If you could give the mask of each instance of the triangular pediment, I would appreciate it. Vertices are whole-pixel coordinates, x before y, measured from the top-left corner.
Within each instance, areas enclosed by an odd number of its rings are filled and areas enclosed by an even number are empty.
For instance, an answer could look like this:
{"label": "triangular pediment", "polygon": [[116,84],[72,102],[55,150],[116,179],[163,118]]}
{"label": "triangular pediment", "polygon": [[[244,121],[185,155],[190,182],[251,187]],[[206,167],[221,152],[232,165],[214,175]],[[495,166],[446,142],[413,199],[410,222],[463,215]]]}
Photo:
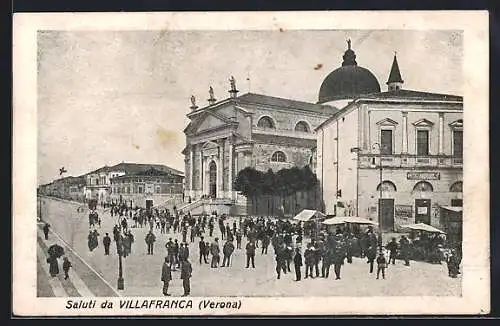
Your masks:
{"label": "triangular pediment", "polygon": [[430,127],[434,125],[434,123],[426,119],[421,119],[413,123],[414,126],[421,127]]}
{"label": "triangular pediment", "polygon": [[450,127],[455,128],[463,128],[463,120],[461,119],[454,121],[449,124]]}
{"label": "triangular pediment", "polygon": [[209,130],[212,130],[227,126],[234,124],[234,121],[228,118],[223,115],[209,111],[207,111],[201,115],[191,122],[185,130],[186,133],[192,134]]}
{"label": "triangular pediment", "polygon": [[217,148],[219,147],[217,143],[210,141],[206,142],[202,147],[203,151],[204,150],[210,149]]}
{"label": "triangular pediment", "polygon": [[382,126],[396,126],[398,123],[395,121],[389,118],[386,118],[376,123],[377,125]]}

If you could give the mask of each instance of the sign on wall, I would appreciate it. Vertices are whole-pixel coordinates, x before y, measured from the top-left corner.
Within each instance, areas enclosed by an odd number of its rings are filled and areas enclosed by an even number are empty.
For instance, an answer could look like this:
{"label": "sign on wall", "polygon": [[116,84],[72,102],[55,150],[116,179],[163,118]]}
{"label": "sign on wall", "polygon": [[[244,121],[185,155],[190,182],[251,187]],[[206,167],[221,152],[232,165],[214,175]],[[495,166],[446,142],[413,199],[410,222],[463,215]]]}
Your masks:
{"label": "sign on wall", "polygon": [[395,205],[395,217],[397,218],[401,218],[408,219],[413,217],[412,214],[412,209],[413,209],[412,205]]}
{"label": "sign on wall", "polygon": [[410,180],[440,180],[440,173],[438,172],[407,172],[407,179]]}

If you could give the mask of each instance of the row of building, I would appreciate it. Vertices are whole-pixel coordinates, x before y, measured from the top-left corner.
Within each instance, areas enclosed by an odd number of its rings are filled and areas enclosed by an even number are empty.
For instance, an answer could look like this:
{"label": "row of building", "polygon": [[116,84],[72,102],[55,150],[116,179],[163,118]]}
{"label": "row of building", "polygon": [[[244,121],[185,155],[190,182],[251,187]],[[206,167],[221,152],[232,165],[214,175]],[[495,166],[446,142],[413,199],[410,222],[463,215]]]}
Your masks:
{"label": "row of building", "polygon": [[47,184],[38,187],[39,194],[83,202],[90,200],[95,200],[99,203],[123,203],[130,207],[158,207],[163,205],[170,207],[183,204],[183,185],[184,173],[164,165],[154,164],[120,163],[113,166],[105,166],[83,175],[76,177],[70,176],[59,179]]}
{"label": "row of building", "polygon": [[321,200],[313,207],[302,207],[319,209],[329,215],[351,214],[378,220],[383,229],[396,230],[400,225],[421,222],[437,226],[442,225],[441,210],[461,211],[462,202],[463,112],[463,100],[461,96],[403,89],[403,81],[396,56],[392,57],[392,65],[388,71],[387,90],[382,90],[379,81],[369,70],[358,65],[349,41],[340,66],[325,78],[320,88],[317,104],[251,93],[238,96],[235,80],[231,78],[229,96],[221,101],[216,100],[211,89],[207,106],[198,107],[193,96],[191,110],[186,116],[191,120],[184,131],[186,139],[185,155],[185,197],[191,210],[218,201],[218,209],[230,207],[235,212],[245,212],[246,199],[234,190],[234,178],[244,167],[252,167],[261,171],[276,170],[292,166],[310,166],[319,179]]}

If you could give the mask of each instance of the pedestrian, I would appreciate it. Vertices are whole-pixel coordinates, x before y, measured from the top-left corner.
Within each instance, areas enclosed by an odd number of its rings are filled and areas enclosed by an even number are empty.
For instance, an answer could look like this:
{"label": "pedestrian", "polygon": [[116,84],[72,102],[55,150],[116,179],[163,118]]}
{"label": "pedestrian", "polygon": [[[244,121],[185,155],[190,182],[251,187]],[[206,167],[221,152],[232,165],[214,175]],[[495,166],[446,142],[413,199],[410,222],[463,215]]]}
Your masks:
{"label": "pedestrian", "polygon": [[204,255],[204,259],[207,264],[209,262],[207,261],[210,253],[210,244],[207,240],[205,243]]}
{"label": "pedestrian", "polygon": [[184,293],[182,296],[188,296],[190,293],[190,279],[192,275],[192,268],[191,264],[188,259],[182,263],[181,270],[181,276],[180,276],[183,281],[183,285]]}
{"label": "pedestrian", "polygon": [[334,266],[335,280],[340,280],[341,278],[341,268],[344,263],[344,260],[346,256],[346,250],[345,245],[342,240],[341,240],[336,243],[333,255],[333,262]]}
{"label": "pedestrian", "polygon": [[306,269],[305,278],[306,279],[310,276],[312,279],[313,277],[313,273],[314,257],[314,253],[313,248],[311,243],[310,242],[307,246],[307,248],[304,253],[305,265]]}
{"label": "pedestrian", "polygon": [[[175,265],[178,267],[176,268],[180,268],[179,251],[179,244],[177,239],[175,239],[174,242],[173,251],[174,255]],[[185,242],[184,240],[183,242]]]}
{"label": "pedestrian", "polygon": [[386,245],[386,249],[389,250],[389,262],[387,263],[391,263],[394,265],[397,254],[397,250],[398,246],[395,237],[392,237],[391,242],[390,242]]}
{"label": "pedestrian", "polygon": [[400,245],[402,257],[405,263],[405,266],[410,266],[410,260],[409,262],[410,256],[410,244],[408,238],[405,238],[407,237],[403,235],[400,240]]}
{"label": "pedestrian", "polygon": [[145,238],[145,241],[147,245],[147,254],[149,255],[153,255],[154,242],[156,241],[156,237],[151,229],[149,231]]}
{"label": "pedestrian", "polygon": [[56,277],[59,273],[59,267],[58,263],[57,256],[53,255],[50,255],[46,260],[49,265],[49,272],[51,276],[52,277]]}
{"label": "pedestrian", "polygon": [[380,251],[379,255],[376,260],[377,264],[377,275],[376,279],[379,279],[379,275],[381,271],[383,279],[385,279],[385,270],[387,267],[387,261],[382,251]]}
{"label": "pedestrian", "polygon": [[66,257],[63,258],[63,264],[64,278],[66,281],[69,277],[69,271],[72,266],[72,265],[68,258]]}
{"label": "pedestrian", "polygon": [[302,260],[302,256],[299,248],[296,248],[295,252],[294,261],[294,265],[296,277],[296,280],[294,281],[300,281],[301,279],[301,268],[303,264]]}
{"label": "pedestrian", "polygon": [[211,268],[217,268],[220,260],[220,249],[218,241],[220,239],[216,238],[215,238],[213,243],[210,246],[210,252],[212,256],[211,264]]}
{"label": "pedestrian", "polygon": [[374,262],[376,258],[376,251],[377,253],[376,246],[371,245],[373,246],[368,247],[366,251],[366,254],[367,262],[369,265],[369,273],[373,273]]}
{"label": "pedestrian", "polygon": [[285,259],[285,249],[286,246],[283,242],[282,246],[278,247],[276,250],[275,258],[276,262],[276,265],[277,279],[280,279],[281,273],[282,270],[285,275],[287,271]]}
{"label": "pedestrian", "polygon": [[213,236],[214,226],[212,218],[209,223],[209,236],[211,237]]}
{"label": "pedestrian", "polygon": [[184,224],[182,227],[182,242],[186,242],[187,234],[187,228]]}
{"label": "pedestrian", "polygon": [[[223,248],[223,262],[221,267],[229,267],[230,265],[231,256],[234,251],[235,248],[233,243],[231,239],[230,241],[229,238],[224,245]],[[226,264],[227,261],[227,266]]]}
{"label": "pedestrian", "polygon": [[452,249],[446,260],[448,272],[449,277],[454,278],[456,278],[459,273],[459,262],[457,253],[455,249]]}
{"label": "pedestrian", "polygon": [[264,234],[262,240],[262,247],[261,254],[266,254],[267,256],[268,247],[270,243],[270,239],[268,235]]}
{"label": "pedestrian", "polygon": [[325,249],[323,255],[322,259],[321,276],[324,278],[328,278],[329,276],[330,268],[332,264],[334,254],[333,254],[332,250],[328,249]]}
{"label": "pedestrian", "polygon": [[167,249],[167,254],[168,260],[170,264],[170,267],[174,266],[174,269],[173,269],[175,272],[175,266],[174,247],[174,243],[172,242],[172,238],[169,238],[169,240],[166,244],[165,246]]}
{"label": "pedestrian", "polygon": [[103,238],[103,244],[105,252],[105,255],[109,255],[109,250],[111,242],[111,238],[110,238],[108,233],[107,232]]}
{"label": "pedestrian", "polygon": [[50,224],[46,223],[45,223],[43,227],[43,231],[45,240],[48,240],[48,236],[50,227]]}
{"label": "pedestrian", "polygon": [[238,230],[236,234],[237,248],[237,249],[241,249],[242,235],[241,230]]}
{"label": "pedestrian", "polygon": [[170,262],[168,257],[165,257],[164,262],[162,268],[161,276],[161,280],[163,283],[163,295],[166,296],[170,296],[170,294],[168,294],[169,283],[172,279],[171,269]]}
{"label": "pedestrian", "polygon": [[201,265],[202,261],[202,257],[204,261],[206,263],[208,263],[208,262],[205,255],[205,245],[204,238],[203,235],[200,239],[199,246],[199,262]]}
{"label": "pedestrian", "polygon": [[251,241],[247,243],[246,248],[246,268],[249,268],[250,260],[252,264],[252,268],[255,268],[255,264],[254,262],[255,256],[255,252],[256,246],[252,239]]}

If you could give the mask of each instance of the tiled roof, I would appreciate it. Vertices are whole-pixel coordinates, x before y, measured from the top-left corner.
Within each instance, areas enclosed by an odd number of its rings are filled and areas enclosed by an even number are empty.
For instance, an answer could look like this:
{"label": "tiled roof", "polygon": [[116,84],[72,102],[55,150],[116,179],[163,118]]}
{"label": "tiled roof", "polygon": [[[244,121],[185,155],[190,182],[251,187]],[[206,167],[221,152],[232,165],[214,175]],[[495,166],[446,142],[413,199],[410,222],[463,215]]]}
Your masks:
{"label": "tiled roof", "polygon": [[400,89],[398,90],[377,93],[373,93],[361,96],[361,98],[386,99],[398,99],[405,100],[403,99],[414,100],[427,100],[450,101],[463,101],[463,97],[455,95],[443,94],[417,91],[411,90]]}
{"label": "tiled roof", "polygon": [[280,107],[313,112],[323,114],[330,115],[339,110],[334,107],[329,105],[316,104],[305,102],[275,97],[266,95],[251,93],[246,93],[236,98],[237,103],[257,104]]}
{"label": "tiled roof", "polygon": [[152,168],[165,172],[183,176],[184,174],[183,172],[169,167],[164,165],[158,164],[150,164],[128,163],[120,163],[110,167],[109,166],[105,166],[87,174],[91,174],[103,172],[116,171],[118,170],[123,171],[127,174],[131,174],[143,172]]}

